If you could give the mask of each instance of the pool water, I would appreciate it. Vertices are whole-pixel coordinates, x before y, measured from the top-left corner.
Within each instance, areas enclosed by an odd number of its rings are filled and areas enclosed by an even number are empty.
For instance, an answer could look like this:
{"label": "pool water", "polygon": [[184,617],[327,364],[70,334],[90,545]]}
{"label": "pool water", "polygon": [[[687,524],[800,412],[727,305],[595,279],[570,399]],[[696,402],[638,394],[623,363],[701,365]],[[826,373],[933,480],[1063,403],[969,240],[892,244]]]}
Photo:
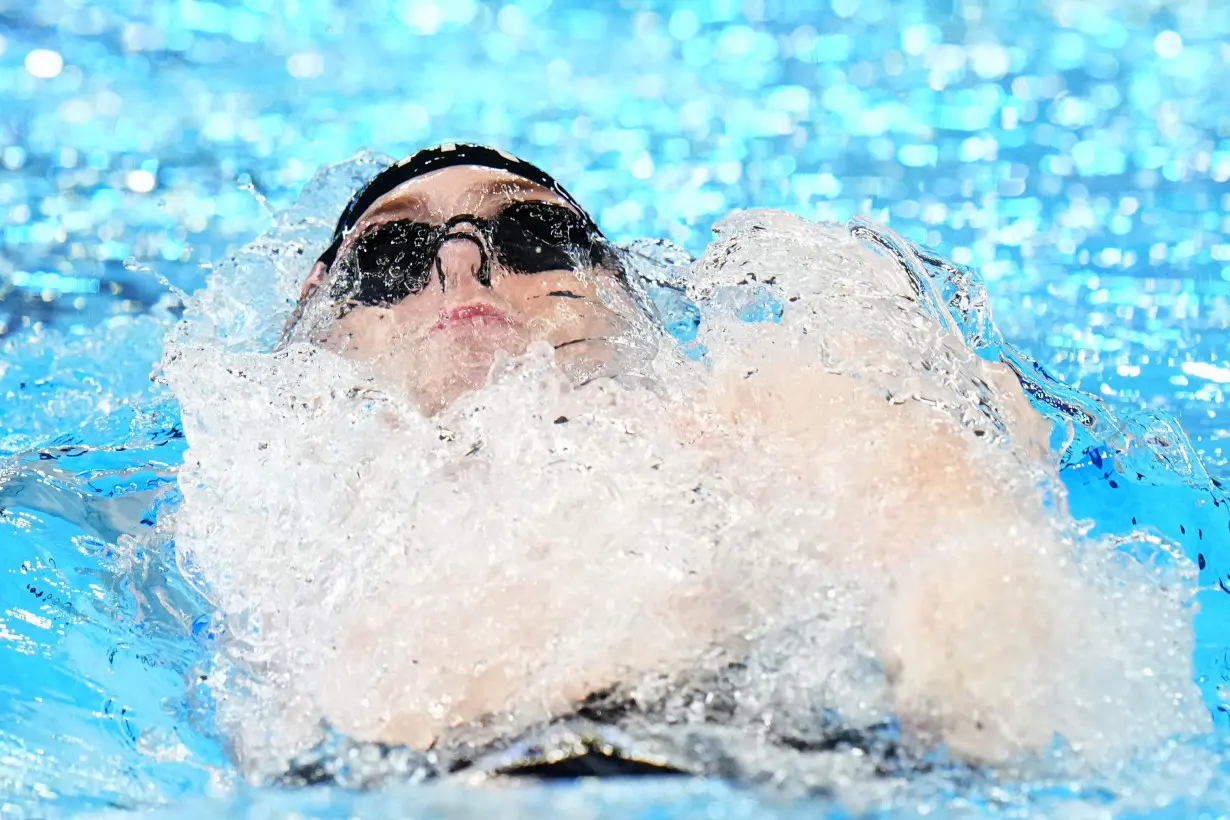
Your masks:
{"label": "pool water", "polygon": [[[236,776],[187,680],[206,672],[216,626],[180,555],[144,551],[134,537],[175,504],[175,470],[185,447],[174,400],[150,375],[184,298],[218,265],[274,222],[320,166],[372,147],[395,156],[451,138],[494,143],[542,164],[566,184],[613,238],[667,237],[698,254],[714,221],[737,207],[766,206],[839,222],[861,213],[983,277],[1001,337],[1082,395],[1045,381],[1038,399],[1057,398],[1111,421],[1068,447],[1064,473],[1075,512],[1106,533],[1148,526],[1174,540],[1202,570],[1196,672],[1219,732],[1142,761],[1139,816],[1190,816],[1228,807],[1220,750],[1230,717],[1220,695],[1230,669],[1230,530],[1220,477],[1227,469],[1224,387],[1230,380],[1230,103],[1220,87],[1229,63],[1230,6],[1205,2],[895,2],[876,0],[611,3],[602,11],[573,0],[506,2],[265,2],[0,0],[0,541],[0,811],[20,817],[167,804],[169,816],[402,815],[413,805],[426,816],[475,813],[494,797],[457,791],[289,795],[256,790],[216,802],[210,796]],[[843,811],[820,799],[793,805],[719,785],[601,785],[521,791],[499,804],[510,813],[767,816]],[[1112,799],[1092,786],[1047,783],[928,792],[896,812],[1051,814],[1058,803],[1096,810]]]}

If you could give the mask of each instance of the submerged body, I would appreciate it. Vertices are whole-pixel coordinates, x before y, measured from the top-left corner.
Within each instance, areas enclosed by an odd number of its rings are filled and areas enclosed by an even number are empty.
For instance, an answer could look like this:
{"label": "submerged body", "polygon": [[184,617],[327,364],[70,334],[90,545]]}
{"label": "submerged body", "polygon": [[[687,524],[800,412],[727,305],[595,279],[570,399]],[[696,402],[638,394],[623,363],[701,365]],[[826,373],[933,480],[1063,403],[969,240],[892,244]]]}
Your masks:
{"label": "submerged body", "polygon": [[[748,325],[715,312],[702,332],[711,366],[684,361],[654,328],[615,269],[594,265],[524,275],[503,266],[488,234],[442,242],[422,289],[391,305],[359,304],[339,312],[322,300],[327,270],[315,269],[281,353],[238,357],[184,347],[166,363],[192,445],[176,539],[192,553],[234,628],[228,659],[249,681],[222,709],[252,772],[274,773],[321,738],[321,723],[351,738],[424,750],[496,743],[571,714],[601,693],[632,705],[616,722],[680,767],[688,731],[762,739],[741,757],[744,769],[784,767],[777,740],[825,736],[836,713],[844,726],[876,726],[896,717],[915,749],[941,742],[970,761],[1016,762],[1047,749],[1056,733],[1095,759],[1208,724],[1192,681],[1187,587],[1078,538],[1046,451],[1047,430],[1007,371],[974,357],[920,309],[910,278],[842,232],[779,214],[751,213],[731,222],[693,271],[702,297],[756,274],[785,304],[780,324]],[[505,176],[457,168],[433,171],[377,200],[367,226],[398,215],[446,223],[457,209],[493,221],[508,204]],[[447,173],[463,194],[432,200],[431,186]],[[544,188],[531,195],[562,208],[573,204]],[[726,669],[743,670],[723,687],[705,677]]]}

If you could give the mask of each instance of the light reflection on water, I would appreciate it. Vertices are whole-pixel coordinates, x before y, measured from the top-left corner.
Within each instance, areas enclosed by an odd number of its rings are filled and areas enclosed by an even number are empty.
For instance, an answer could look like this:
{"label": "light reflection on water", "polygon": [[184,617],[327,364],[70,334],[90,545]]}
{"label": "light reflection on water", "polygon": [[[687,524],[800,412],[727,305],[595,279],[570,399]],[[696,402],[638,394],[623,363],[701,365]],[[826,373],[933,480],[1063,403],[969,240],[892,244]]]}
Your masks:
{"label": "light reflection on water", "polygon": [[[165,479],[146,464],[176,464],[175,410],[147,379],[178,303],[160,278],[188,292],[202,285],[206,271],[269,224],[269,210],[287,206],[317,167],[369,146],[395,155],[450,137],[494,142],[544,164],[572,189],[613,237],[665,236],[699,252],[712,222],[735,207],[776,205],[816,219],[868,214],[986,276],[999,325],[1006,337],[1071,383],[1122,409],[1144,405],[1176,414],[1214,475],[1225,471],[1224,391],[1230,303],[1228,99],[1221,92],[1230,10],[1215,4],[958,3],[943,11],[921,2],[835,0],[831,3],[695,2],[669,8],[628,2],[605,13],[574,2],[436,3],[417,0],[372,4],[232,2],[81,4],[0,2],[0,334],[0,448],[5,454],[91,443],[127,449],[56,457],[55,467],[90,478],[99,495],[147,491]],[[83,541],[81,528],[7,503],[2,539],[14,545],[1,589],[3,652],[35,684],[4,689],[3,794],[28,799],[41,783],[131,802],[200,791],[212,775],[192,765],[163,767],[152,792],[145,767],[151,747],[172,758],[180,741],[213,767],[227,768],[219,751],[182,729],[182,676],[192,674],[196,650],[148,633],[100,568],[145,559]],[[1209,561],[1204,580],[1212,589],[1225,575],[1225,510],[1175,484],[1108,495],[1100,455],[1069,470],[1075,505],[1112,531],[1137,514]],[[1209,638],[1197,652],[1211,703],[1226,675],[1215,595],[1204,613]],[[124,784],[89,785],[97,759],[114,759]],[[192,621],[194,596],[184,588],[175,607]]]}

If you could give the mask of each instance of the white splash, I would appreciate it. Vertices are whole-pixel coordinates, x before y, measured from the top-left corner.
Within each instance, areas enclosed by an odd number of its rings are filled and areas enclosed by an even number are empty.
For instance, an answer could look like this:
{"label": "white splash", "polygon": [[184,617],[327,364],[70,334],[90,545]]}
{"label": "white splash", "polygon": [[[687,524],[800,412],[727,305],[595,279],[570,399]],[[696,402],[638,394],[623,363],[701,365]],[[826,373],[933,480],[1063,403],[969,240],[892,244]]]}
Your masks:
{"label": "white splash", "polygon": [[[505,733],[568,711],[580,697],[616,683],[652,689],[663,676],[753,657],[764,673],[742,693],[747,722],[835,710],[856,725],[895,715],[918,743],[942,742],[970,759],[1014,764],[1047,747],[1056,733],[1094,763],[1209,724],[1191,673],[1193,568],[1158,543],[1147,566],[1107,543],[1084,538],[1067,514],[1046,446],[1047,431],[1009,374],[975,357],[920,309],[907,276],[841,230],[769,211],[731,217],[691,274],[692,293],[713,306],[701,337],[712,364],[691,363],[664,349],[648,378],[571,387],[546,346],[495,364],[489,384],[430,419],[361,366],[312,347],[259,352],[286,312],[254,313],[243,266],[215,278],[166,352],[165,375],[181,403],[190,449],[179,484],[185,499],[174,523],[178,549],[189,552],[230,625],[212,684],[221,716],[251,773],[269,774],[319,737],[321,720],[355,737],[419,745],[476,720]],[[781,323],[743,324],[716,306],[737,303],[750,275],[786,306]],[[307,265],[278,272],[276,292],[289,295]],[[281,241],[277,231],[257,246],[264,255]]]}

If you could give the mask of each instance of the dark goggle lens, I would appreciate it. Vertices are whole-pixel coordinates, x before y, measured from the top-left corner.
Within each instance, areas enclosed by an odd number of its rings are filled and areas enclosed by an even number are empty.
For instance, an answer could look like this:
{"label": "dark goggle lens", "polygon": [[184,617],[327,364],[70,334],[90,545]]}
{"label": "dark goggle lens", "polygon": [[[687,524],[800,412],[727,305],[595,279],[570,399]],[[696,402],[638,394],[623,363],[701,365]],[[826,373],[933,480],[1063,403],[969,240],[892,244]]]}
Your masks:
{"label": "dark goggle lens", "polygon": [[333,289],[333,297],[369,305],[394,304],[423,291],[430,281],[436,233],[429,225],[405,221],[381,223],[365,232],[356,240]]}
{"label": "dark goggle lens", "polygon": [[592,263],[593,239],[583,219],[570,209],[542,202],[519,202],[506,207],[497,218],[491,238],[496,255],[504,266],[515,272],[530,274],[556,270],[574,270]]}

